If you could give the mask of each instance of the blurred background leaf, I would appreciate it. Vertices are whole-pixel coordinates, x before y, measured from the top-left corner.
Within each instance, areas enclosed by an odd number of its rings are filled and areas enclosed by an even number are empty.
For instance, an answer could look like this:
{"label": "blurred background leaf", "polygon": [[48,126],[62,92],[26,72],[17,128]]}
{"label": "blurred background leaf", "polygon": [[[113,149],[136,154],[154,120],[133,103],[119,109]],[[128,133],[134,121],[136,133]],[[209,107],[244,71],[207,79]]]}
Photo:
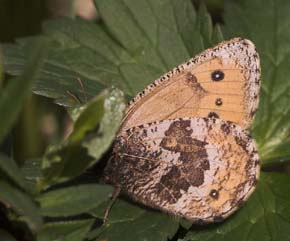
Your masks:
{"label": "blurred background leaf", "polygon": [[0,229],[0,235],[1,241],[17,241],[12,235],[5,230],[4,229]]}
{"label": "blurred background leaf", "polygon": [[2,142],[15,122],[18,115],[25,100],[29,97],[34,80],[36,79],[44,58],[46,49],[46,43],[43,38],[42,41],[38,40],[32,42],[29,50],[29,58],[25,66],[23,71],[19,77],[10,80],[6,87],[2,91],[0,98],[0,111],[1,115],[0,132],[0,143]]}
{"label": "blurred background leaf", "polygon": [[0,153],[0,172],[1,176],[0,177],[7,180],[8,179],[14,183],[16,185],[24,190],[29,191],[27,192],[32,192],[32,189],[26,185],[25,179],[23,174],[21,170],[14,161],[15,160],[11,159],[4,155]]}
{"label": "blurred background leaf", "polygon": [[28,1],[8,0],[0,0],[0,27],[1,31],[0,36],[1,42],[13,41],[14,39],[18,37],[31,35],[40,32],[41,28],[41,22],[49,15],[47,10],[45,1],[32,0]]}
{"label": "blurred background leaf", "polygon": [[[31,88],[41,66],[46,50],[46,42],[43,38],[42,41],[33,41],[33,49],[31,46],[29,53],[29,58],[22,73],[19,77],[10,80],[6,87],[2,90],[0,98],[0,112],[2,113],[0,127],[0,142],[3,142],[4,139],[13,126],[20,111],[25,101],[31,93]],[[15,220],[26,222],[32,232],[37,232],[40,228],[42,224],[42,218],[39,212],[36,204],[32,197],[24,191],[28,191],[31,195],[34,191],[27,186],[25,184],[24,176],[14,161],[4,155],[0,154],[1,161],[0,162],[0,198],[1,202],[8,210],[12,210],[16,215]],[[18,190],[20,186],[22,190]]]}
{"label": "blurred background leaf", "polygon": [[[41,22],[48,17],[48,13],[46,9],[46,2],[44,1],[33,0],[26,2],[15,0],[0,0],[0,42],[10,42],[15,40],[15,38],[26,36],[39,33],[41,29]],[[13,152],[14,158],[18,163],[22,163],[26,157],[36,156],[43,152],[43,148],[44,142],[41,138],[40,132],[41,134],[40,128],[35,128],[40,126],[40,113],[42,113],[41,104],[36,105],[40,98],[29,97],[23,107],[17,122],[14,126],[15,132],[11,133],[2,145],[2,148],[7,154]],[[7,80],[1,83],[5,85],[8,81]],[[10,78],[7,75],[5,79]]]}

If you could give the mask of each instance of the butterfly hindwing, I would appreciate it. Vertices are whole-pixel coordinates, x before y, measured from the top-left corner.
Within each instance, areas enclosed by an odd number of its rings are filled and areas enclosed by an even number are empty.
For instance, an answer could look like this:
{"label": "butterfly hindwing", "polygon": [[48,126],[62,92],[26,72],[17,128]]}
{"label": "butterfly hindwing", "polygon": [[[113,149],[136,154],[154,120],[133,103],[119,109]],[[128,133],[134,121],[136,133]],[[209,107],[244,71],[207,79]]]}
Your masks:
{"label": "butterfly hindwing", "polygon": [[253,43],[246,39],[237,38],[227,41],[225,41],[214,47],[206,50],[187,62],[176,67],[171,71],[162,76],[135,97],[128,107],[126,115],[124,119],[122,128],[123,130],[146,123],[168,119],[191,117],[216,117],[234,122],[246,128],[250,125],[253,119],[258,105],[260,82],[260,63],[258,54]]}
{"label": "butterfly hindwing", "polygon": [[138,201],[145,204],[191,220],[214,221],[228,216],[247,199],[254,189],[259,173],[259,160],[255,144],[248,132],[239,126],[229,122],[213,118],[181,118],[172,120],[166,120],[131,128],[119,136],[116,140],[114,148],[114,156],[110,161],[105,171],[107,181],[120,186],[122,190]]}

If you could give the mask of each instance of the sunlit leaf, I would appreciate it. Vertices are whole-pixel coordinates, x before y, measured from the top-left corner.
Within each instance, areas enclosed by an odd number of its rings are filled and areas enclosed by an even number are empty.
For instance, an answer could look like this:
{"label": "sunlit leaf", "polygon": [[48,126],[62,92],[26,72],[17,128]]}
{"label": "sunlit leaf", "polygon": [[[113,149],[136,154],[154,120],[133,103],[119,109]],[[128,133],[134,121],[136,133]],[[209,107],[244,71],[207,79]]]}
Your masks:
{"label": "sunlit leaf", "polygon": [[[104,114],[99,126],[98,133],[97,135],[89,140],[84,142],[82,145],[88,149],[88,154],[98,160],[102,155],[109,147],[114,139],[115,136],[120,126],[126,106],[124,102],[124,98],[123,93],[118,90],[113,90],[110,95],[104,101]],[[90,165],[94,164],[93,161]]]}

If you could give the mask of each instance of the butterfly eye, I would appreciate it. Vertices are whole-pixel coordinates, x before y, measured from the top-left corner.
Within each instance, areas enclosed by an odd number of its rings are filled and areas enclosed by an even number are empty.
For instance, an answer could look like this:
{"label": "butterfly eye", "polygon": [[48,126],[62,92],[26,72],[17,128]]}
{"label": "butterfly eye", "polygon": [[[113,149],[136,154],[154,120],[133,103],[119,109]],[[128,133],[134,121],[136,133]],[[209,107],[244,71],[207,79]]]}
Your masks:
{"label": "butterfly eye", "polygon": [[219,192],[217,190],[213,189],[212,189],[210,193],[210,196],[214,199],[218,199],[219,195]]}
{"label": "butterfly eye", "polygon": [[216,71],[212,72],[211,77],[212,80],[215,81],[219,81],[223,80],[225,75],[224,72],[223,72],[220,70],[214,70]]}

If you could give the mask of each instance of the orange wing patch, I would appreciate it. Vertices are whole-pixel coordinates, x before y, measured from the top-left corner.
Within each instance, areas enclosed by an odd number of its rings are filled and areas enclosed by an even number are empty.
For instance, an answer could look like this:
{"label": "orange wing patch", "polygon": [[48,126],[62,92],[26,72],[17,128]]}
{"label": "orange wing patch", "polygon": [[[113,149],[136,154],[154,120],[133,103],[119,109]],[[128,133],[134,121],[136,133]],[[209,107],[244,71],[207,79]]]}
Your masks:
{"label": "orange wing patch", "polygon": [[136,96],[130,104],[123,122],[123,130],[146,123],[168,119],[187,117],[217,117],[234,122],[246,128],[251,124],[258,105],[258,96],[260,85],[260,66],[259,57],[252,42],[245,39],[236,38],[231,40],[223,42],[213,48],[206,50],[198,56],[175,68],[157,80]]}

